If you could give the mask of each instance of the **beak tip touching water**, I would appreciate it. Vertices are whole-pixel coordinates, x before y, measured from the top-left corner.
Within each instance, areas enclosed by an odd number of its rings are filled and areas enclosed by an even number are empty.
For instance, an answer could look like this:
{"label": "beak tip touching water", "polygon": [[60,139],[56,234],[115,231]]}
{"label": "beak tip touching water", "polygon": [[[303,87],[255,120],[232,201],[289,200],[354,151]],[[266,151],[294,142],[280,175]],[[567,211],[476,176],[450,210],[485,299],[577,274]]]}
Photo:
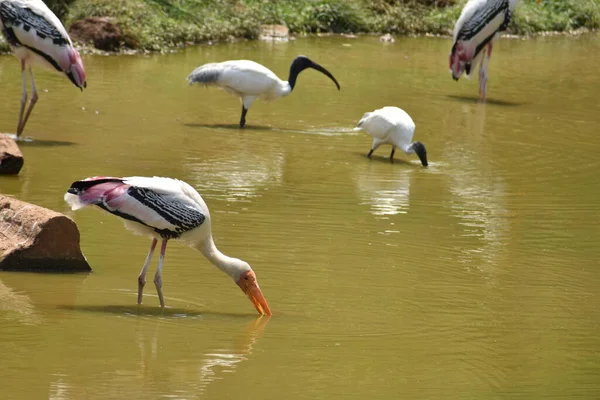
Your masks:
{"label": "beak tip touching water", "polygon": [[264,296],[256,280],[256,276],[252,270],[246,272],[241,276],[237,282],[238,285],[242,290],[248,297],[259,314],[264,315],[271,316],[272,313]]}

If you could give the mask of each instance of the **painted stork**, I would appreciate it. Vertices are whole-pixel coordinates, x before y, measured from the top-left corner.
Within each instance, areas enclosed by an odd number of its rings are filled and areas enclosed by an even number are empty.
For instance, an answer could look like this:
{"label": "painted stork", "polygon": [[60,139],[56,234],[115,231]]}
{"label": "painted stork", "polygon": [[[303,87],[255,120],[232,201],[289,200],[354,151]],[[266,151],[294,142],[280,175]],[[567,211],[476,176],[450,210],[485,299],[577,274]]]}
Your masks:
{"label": "painted stork", "polygon": [[457,81],[464,71],[469,79],[474,68],[479,62],[479,92],[481,100],[485,100],[487,89],[488,67],[494,41],[501,31],[505,30],[510,22],[512,13],[518,0],[469,0],[454,27],[454,42],[449,59],[450,67],[453,79]]}
{"label": "painted stork", "polygon": [[151,247],[138,278],[138,294],[137,303],[141,305],[143,289],[146,282],[146,273],[158,240],[162,241],[159,261],[154,280],[161,307],[165,306],[162,290],[162,272],[168,239],[178,239],[198,250],[213,264],[232,278],[249,298],[258,312],[262,314],[271,315],[269,307],[259,287],[255,273],[247,262],[227,256],[220,252],[213,241],[209,209],[200,195],[192,186],[180,180],[158,177],[93,177],[72,183],[64,198],[74,211],[88,205],[95,205],[111,213],[124,219],[125,227],[135,233],[152,237]]}
{"label": "painted stork", "polygon": [[247,112],[252,103],[258,98],[266,100],[272,100],[289,95],[295,86],[298,75],[307,68],[311,68],[321,72],[332,80],[340,91],[340,86],[336,79],[328,70],[304,56],[298,56],[293,61],[290,67],[288,81],[282,81],[270,70],[262,65],[250,60],[233,60],[217,63],[209,63],[196,68],[187,78],[190,85],[197,83],[209,86],[217,86],[241,98],[242,104],[242,110],[239,124],[242,129],[245,125]]}
{"label": "painted stork", "polygon": [[[86,76],[82,60],[78,52],[74,49],[71,41],[64,27],[56,16],[45,4],[42,0],[0,0],[0,29],[10,46],[13,53],[21,62],[22,82],[22,92],[19,118],[16,135],[20,137],[34,106],[38,99],[38,95],[32,70],[32,65],[40,65],[65,74],[73,84],[82,90],[86,87]],[[28,108],[25,113],[25,106],[27,102],[26,66],[29,67],[32,93]]]}
{"label": "painted stork", "polygon": [[397,147],[407,154],[416,153],[420,160],[423,166],[428,166],[426,147],[419,141],[411,142],[414,134],[415,125],[411,117],[403,110],[397,107],[392,107],[388,106],[373,111],[365,113],[354,130],[357,131],[364,130],[373,137],[373,143],[367,157],[371,158],[372,153],[382,144],[388,144],[392,145],[392,149],[389,160],[393,162],[394,153]]}

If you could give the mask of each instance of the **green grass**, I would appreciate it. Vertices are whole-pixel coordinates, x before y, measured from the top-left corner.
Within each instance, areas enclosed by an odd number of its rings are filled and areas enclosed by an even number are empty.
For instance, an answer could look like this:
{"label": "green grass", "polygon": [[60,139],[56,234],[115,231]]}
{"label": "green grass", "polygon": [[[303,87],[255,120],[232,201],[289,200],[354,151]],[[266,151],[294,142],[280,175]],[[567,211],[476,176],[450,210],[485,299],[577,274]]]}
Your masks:
{"label": "green grass", "polygon": [[511,28],[514,33],[522,35],[534,34],[538,32],[555,31],[561,32],[574,30],[583,28],[592,29],[598,29],[600,26],[600,1],[596,0],[543,0],[542,4],[539,5],[534,2],[530,1],[523,2],[515,14]]}
{"label": "green grass", "polygon": [[[122,47],[141,50],[156,51],[212,40],[221,41],[236,38],[255,39],[259,34],[261,24],[282,24],[288,26],[292,33],[332,32],[337,33],[450,34],[466,0],[48,0],[46,4],[68,25],[72,22],[88,16],[105,16],[114,17],[124,33]],[[528,35],[548,31],[570,31],[581,28],[596,29],[600,27],[600,0],[543,0],[540,5],[533,0],[521,0],[509,29],[509,33]],[[7,50],[6,43],[0,43],[0,50]]]}

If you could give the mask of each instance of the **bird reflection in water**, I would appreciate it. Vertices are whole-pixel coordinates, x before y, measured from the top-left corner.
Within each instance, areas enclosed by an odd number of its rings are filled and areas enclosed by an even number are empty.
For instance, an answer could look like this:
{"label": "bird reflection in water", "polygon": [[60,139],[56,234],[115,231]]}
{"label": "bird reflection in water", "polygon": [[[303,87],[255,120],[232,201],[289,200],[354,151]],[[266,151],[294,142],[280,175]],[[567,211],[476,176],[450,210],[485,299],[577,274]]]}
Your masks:
{"label": "bird reflection in water", "polygon": [[361,194],[362,204],[370,205],[370,212],[379,219],[387,219],[389,215],[404,214],[408,212],[410,205],[410,192],[411,176],[413,171],[397,169],[392,171],[383,171],[377,166],[367,165],[367,169],[361,171],[357,173],[357,186]]}
{"label": "bird reflection in water", "polygon": [[[246,325],[244,330],[238,335],[232,338],[229,347],[217,347],[204,352],[203,357],[177,361],[170,360],[170,371],[168,375],[177,376],[177,380],[183,379],[186,383],[187,390],[189,395],[197,395],[204,392],[212,382],[224,379],[234,373],[241,362],[249,360],[255,345],[262,334],[271,317],[267,315],[253,319]],[[148,337],[146,329],[140,330],[136,339],[141,355],[141,367],[144,381],[149,382],[153,381],[160,382],[165,379],[165,353],[169,352],[167,343],[159,342],[159,329],[165,322],[171,324],[174,320],[161,320],[157,326],[152,337]],[[186,393],[178,392],[180,396]]]}

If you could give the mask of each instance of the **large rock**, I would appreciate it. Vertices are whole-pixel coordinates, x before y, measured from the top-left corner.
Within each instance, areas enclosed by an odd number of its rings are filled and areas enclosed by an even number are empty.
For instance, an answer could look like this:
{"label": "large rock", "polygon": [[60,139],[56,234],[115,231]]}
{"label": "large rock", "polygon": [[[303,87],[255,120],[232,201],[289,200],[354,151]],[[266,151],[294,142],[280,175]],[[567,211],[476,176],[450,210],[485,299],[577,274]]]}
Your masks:
{"label": "large rock", "polygon": [[122,30],[113,18],[107,17],[88,17],[74,22],[69,28],[69,34],[72,39],[86,43],[91,43],[98,49],[108,51],[115,51],[119,49],[124,40]]}
{"label": "large rock", "polygon": [[10,137],[0,133],[0,174],[18,174],[24,164],[23,156],[16,142]]}
{"label": "large rock", "polygon": [[289,41],[289,28],[283,25],[261,25],[261,32],[259,36],[260,40],[285,41]]}
{"label": "large rock", "polygon": [[92,271],[80,248],[80,234],[74,221],[64,215],[54,211],[15,199],[0,195],[0,270],[56,272],[65,272]]}

